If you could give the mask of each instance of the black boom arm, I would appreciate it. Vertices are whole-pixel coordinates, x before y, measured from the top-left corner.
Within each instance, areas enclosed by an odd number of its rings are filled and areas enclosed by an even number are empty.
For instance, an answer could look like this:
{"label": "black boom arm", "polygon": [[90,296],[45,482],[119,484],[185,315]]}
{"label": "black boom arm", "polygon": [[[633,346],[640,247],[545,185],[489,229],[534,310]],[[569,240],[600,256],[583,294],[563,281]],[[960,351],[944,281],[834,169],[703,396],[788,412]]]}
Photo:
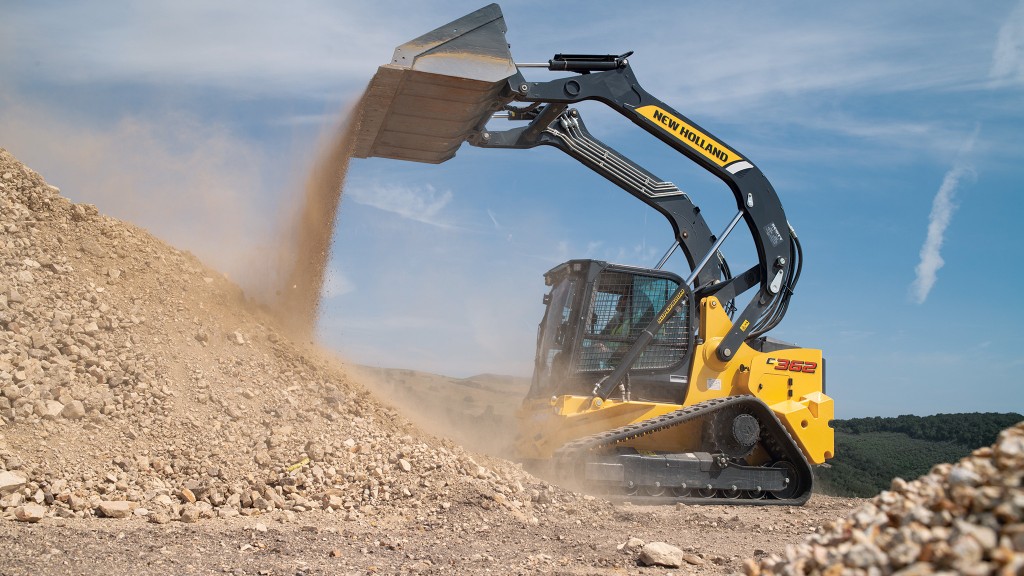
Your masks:
{"label": "black boom arm", "polygon": [[[783,314],[798,273],[794,262],[798,248],[778,196],[762,172],[750,161],[692,121],[647,92],[640,86],[629,65],[627,56],[558,55],[547,64],[550,70],[572,70],[579,75],[545,82],[527,82],[520,72],[509,78],[504,96],[509,101],[543,104],[530,126],[505,133],[484,132],[470,143],[480,146],[503,147],[528,147],[540,144],[553,145],[580,159],[561,138],[554,138],[543,131],[553,125],[568,105],[588,100],[604,103],[725,182],[735,197],[738,209],[750,231],[758,253],[758,265],[750,271],[711,288],[707,292],[740,293],[750,286],[750,278],[757,278],[757,293],[735,319],[732,329],[716,349],[719,360],[728,361],[743,341],[764,330],[767,322],[777,323]],[[684,242],[683,229],[662,204],[630,190],[634,195],[653,206],[669,218],[686,252],[690,265],[694,266],[694,256],[714,240],[701,218],[703,242]],[[710,279],[709,272],[698,270],[698,287]],[[580,160],[611,180],[606,170],[594,168],[589,158]]]}
{"label": "black boom arm", "polygon": [[[483,131],[468,139],[472,145],[487,148],[528,148],[545,145],[557,148],[612,182],[666,217],[691,269],[695,268],[702,256],[709,252],[715,239],[697,207],[684,192],[670,182],[663,181],[591,135],[584,124],[580,113],[563,105],[546,105],[534,114],[530,125],[503,131]],[[711,286],[729,276],[728,268],[720,254],[716,254],[716,266],[705,266],[697,276],[695,286]],[[517,115],[524,113],[511,107],[510,114]]]}

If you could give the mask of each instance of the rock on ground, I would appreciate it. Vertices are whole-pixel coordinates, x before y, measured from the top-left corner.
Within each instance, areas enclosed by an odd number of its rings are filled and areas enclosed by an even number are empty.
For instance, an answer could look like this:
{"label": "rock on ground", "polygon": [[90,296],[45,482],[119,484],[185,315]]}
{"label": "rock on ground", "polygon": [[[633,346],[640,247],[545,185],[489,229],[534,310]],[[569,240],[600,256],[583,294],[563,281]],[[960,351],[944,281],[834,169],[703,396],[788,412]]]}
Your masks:
{"label": "rock on ground", "polygon": [[19,507],[15,510],[14,515],[16,519],[21,522],[34,523],[41,521],[46,515],[46,507],[37,504],[31,503]]}
{"label": "rock on ground", "polygon": [[5,471],[0,472],[0,497],[18,490],[25,486],[27,482],[27,478],[24,476],[15,472]]}
{"label": "rock on ground", "polygon": [[646,566],[661,566],[673,568],[681,567],[683,563],[683,551],[679,548],[663,542],[650,542],[642,547],[639,557],[639,562]]}
{"label": "rock on ground", "polygon": [[125,518],[131,516],[134,510],[138,506],[137,503],[124,501],[100,501],[97,507],[97,511],[104,517],[109,518]]}

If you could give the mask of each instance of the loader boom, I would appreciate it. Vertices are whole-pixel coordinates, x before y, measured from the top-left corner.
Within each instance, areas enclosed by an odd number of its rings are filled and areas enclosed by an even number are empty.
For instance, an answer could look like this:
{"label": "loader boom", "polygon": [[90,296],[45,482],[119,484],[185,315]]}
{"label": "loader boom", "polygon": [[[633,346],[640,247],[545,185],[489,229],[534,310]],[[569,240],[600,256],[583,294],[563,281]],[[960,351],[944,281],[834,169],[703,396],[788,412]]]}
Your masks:
{"label": "loader boom", "polygon": [[[752,162],[693,122],[644,90],[633,73],[627,56],[558,54],[545,64],[524,65],[574,73],[568,77],[542,82],[528,82],[508,50],[503,16],[497,4],[491,4],[396,48],[391,64],[381,66],[365,94],[354,157],[375,156],[440,164],[453,157],[463,141],[481,147],[530,147],[542,144],[557,146],[667,216],[691,267],[702,259],[714,238],[700,216],[686,218],[685,193],[670,210],[668,200],[655,201],[656,193],[638,193],[606,166],[573,149],[573,139],[555,136],[564,111],[572,104],[590,100],[607,105],[722,180],[729,187],[753,239],[758,255],[758,265],[734,277],[719,279],[717,266],[699,271],[694,287],[704,295],[719,294],[723,303],[756,286],[757,291],[735,319],[734,325],[714,351],[719,361],[727,362],[743,342],[762,335],[782,321],[799,274],[799,245],[772,185]],[[510,120],[531,120],[528,126],[507,131],[490,131],[485,127],[494,113],[504,110]],[[517,108],[513,103],[526,103],[527,108]]]}
{"label": "loader boom", "polygon": [[[634,76],[626,57],[573,55],[570,60],[558,55],[548,63],[551,70],[569,69],[581,73],[576,76],[543,82],[527,82],[520,72],[509,78],[506,95],[515,101],[560,106],[591,100],[604,103],[722,180],[730,189],[754,240],[759,262],[755,270],[717,286],[714,291],[736,288],[731,283],[750,282],[751,274],[758,276],[758,291],[736,318],[732,329],[719,345],[715,352],[720,361],[727,362],[742,342],[754,335],[759,335],[780,321],[782,316],[767,315],[776,305],[784,316],[786,302],[798,276],[794,269],[794,238],[777,194],[763,174],[754,164],[692,121],[645,91]],[[486,131],[482,137],[485,141],[495,137]],[[546,118],[539,116],[534,122],[544,122]]]}

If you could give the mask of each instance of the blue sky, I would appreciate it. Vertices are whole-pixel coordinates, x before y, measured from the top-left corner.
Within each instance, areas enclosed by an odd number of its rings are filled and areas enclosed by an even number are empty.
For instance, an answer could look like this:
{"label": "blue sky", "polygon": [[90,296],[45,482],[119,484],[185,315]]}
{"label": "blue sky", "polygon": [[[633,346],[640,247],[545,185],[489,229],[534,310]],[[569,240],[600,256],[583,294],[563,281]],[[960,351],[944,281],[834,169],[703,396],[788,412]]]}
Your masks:
{"label": "blue sky", "polygon": [[[1023,410],[1020,286],[1024,251],[1017,236],[1024,163],[1024,2],[838,3],[795,2],[714,4],[690,2],[619,4],[526,2],[503,4],[513,56],[520,62],[544,61],[556,53],[618,53],[635,50],[631,62],[643,86],[755,162],[772,181],[805,248],[804,275],[786,319],[772,335],[826,352],[829,389],[840,417],[920,413]],[[179,247],[191,250],[257,294],[274,269],[271,255],[281,217],[297,200],[317,148],[395,46],[483,5],[476,2],[163,2],[26,2],[5,6],[0,33],[0,143],[73,198],[144,226]],[[353,361],[465,376],[483,372],[529,375],[544,289],[542,273],[567,258],[586,257],[651,266],[671,243],[669,227],[660,216],[555,150],[487,151],[464,146],[452,161],[436,166],[375,159],[353,160],[339,218],[319,334],[321,341]],[[689,193],[716,231],[736,212],[726,187],[618,116],[594,105],[581,107],[591,132]],[[737,232],[724,249],[735,271],[752,263],[752,244]],[[531,71],[529,79],[554,78],[553,72]]]}

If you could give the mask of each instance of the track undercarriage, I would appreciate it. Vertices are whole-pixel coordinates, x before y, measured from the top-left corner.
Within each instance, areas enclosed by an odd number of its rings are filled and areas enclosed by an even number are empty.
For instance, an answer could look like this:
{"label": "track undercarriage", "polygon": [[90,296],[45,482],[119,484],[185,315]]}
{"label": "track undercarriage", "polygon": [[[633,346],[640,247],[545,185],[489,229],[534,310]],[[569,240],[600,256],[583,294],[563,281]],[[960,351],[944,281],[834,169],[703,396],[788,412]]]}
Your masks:
{"label": "track undercarriage", "polygon": [[[753,505],[802,505],[811,494],[812,477],[810,465],[786,429],[766,404],[751,396],[734,396],[699,403],[657,417],[588,436],[569,442],[554,453],[553,464],[558,474],[578,487],[614,500],[628,500],[637,504],[663,504],[667,503]],[[703,422],[707,432],[700,451],[688,452],[639,451],[628,444],[645,436],[661,433],[694,421]]]}

